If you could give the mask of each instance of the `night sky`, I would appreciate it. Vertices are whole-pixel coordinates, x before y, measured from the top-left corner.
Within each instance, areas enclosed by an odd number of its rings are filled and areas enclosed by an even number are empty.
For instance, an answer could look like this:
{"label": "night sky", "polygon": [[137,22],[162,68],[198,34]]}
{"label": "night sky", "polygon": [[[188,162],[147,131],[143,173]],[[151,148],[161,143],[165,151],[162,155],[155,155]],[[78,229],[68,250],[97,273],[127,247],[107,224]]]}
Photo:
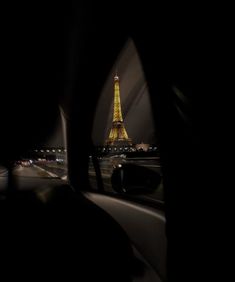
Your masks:
{"label": "night sky", "polygon": [[57,124],[52,134],[49,138],[46,144],[44,145],[47,147],[64,147],[63,135],[62,131],[62,127],[61,120],[59,120],[58,119]]}

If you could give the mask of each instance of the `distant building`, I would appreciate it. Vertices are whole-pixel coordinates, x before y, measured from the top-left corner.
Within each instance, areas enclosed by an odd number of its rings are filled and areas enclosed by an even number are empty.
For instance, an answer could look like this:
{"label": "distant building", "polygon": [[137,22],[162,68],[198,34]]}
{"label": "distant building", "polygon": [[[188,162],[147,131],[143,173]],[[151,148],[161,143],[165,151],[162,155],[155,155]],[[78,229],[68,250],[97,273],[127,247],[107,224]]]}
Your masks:
{"label": "distant building", "polygon": [[44,148],[40,148],[32,150],[28,153],[28,157],[33,159],[36,160],[44,160],[53,161],[66,162],[66,149],[62,147],[51,148],[47,147],[42,147]]}
{"label": "distant building", "polygon": [[150,145],[148,144],[146,144],[142,142],[143,143],[137,144],[135,146],[136,150],[139,151],[143,151],[147,152],[149,149]]}

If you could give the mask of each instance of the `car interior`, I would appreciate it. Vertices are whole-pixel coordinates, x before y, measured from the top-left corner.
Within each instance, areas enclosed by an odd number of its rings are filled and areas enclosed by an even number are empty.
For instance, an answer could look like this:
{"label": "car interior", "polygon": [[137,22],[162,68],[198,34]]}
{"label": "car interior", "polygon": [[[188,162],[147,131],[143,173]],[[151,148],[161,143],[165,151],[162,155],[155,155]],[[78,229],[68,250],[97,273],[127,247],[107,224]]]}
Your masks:
{"label": "car interior", "polygon": [[[194,188],[197,181],[193,175],[193,165],[199,164],[200,152],[199,138],[196,149],[192,129],[192,97],[202,85],[198,70],[203,58],[200,48],[201,36],[197,32],[200,28],[192,14],[184,14],[179,6],[170,8],[161,4],[140,4],[128,1],[100,3],[93,0],[37,7],[33,4],[29,14],[22,6],[11,15],[6,30],[6,43],[3,61],[3,90],[0,105],[1,132],[0,145],[0,204],[1,276],[9,280],[17,278],[27,281],[44,280],[123,282],[128,281],[140,282],[193,281],[199,274],[200,266],[192,260],[196,252],[193,237],[193,230],[189,226],[194,214],[196,192]],[[161,174],[124,163],[114,168],[112,176],[112,193],[105,190],[98,156],[95,152],[92,132],[97,106],[107,78],[114,75],[119,55],[130,38],[135,46],[147,84],[153,115],[153,122],[158,136],[161,165]],[[54,131],[59,121],[61,125],[67,165],[66,178],[54,177],[17,177],[15,171],[16,161],[28,150],[43,147]],[[89,177],[90,160],[94,168],[97,187],[92,189]],[[152,191],[159,188],[161,182],[164,188],[161,199],[151,199]],[[18,170],[30,170],[31,163],[26,161]],[[146,182],[142,175],[147,175],[150,182]]]}

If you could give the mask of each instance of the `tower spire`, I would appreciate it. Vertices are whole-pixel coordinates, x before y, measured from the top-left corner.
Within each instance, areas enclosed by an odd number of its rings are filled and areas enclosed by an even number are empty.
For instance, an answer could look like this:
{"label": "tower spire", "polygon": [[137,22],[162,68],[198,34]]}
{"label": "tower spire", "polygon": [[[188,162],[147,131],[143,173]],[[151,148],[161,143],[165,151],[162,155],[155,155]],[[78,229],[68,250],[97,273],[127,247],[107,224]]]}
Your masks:
{"label": "tower spire", "polygon": [[115,77],[118,77],[118,70],[116,68]]}
{"label": "tower spire", "polygon": [[106,140],[106,144],[109,145],[117,145],[126,144],[131,145],[131,140],[128,136],[125,128],[124,125],[122,114],[121,106],[120,91],[120,85],[119,78],[116,70],[116,74],[114,77],[114,99],[113,114],[113,118],[111,130],[108,139]]}

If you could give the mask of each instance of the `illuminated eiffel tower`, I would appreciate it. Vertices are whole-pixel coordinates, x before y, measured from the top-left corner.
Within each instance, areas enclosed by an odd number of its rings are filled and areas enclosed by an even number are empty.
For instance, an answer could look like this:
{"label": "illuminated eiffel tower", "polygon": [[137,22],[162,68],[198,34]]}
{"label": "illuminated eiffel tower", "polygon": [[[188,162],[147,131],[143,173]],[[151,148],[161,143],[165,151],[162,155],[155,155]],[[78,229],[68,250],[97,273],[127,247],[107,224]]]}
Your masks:
{"label": "illuminated eiffel tower", "polygon": [[114,101],[113,116],[112,127],[108,138],[105,143],[108,145],[120,146],[123,145],[132,145],[132,140],[129,138],[125,128],[124,125],[121,108],[120,91],[119,78],[116,73],[114,80]]}

